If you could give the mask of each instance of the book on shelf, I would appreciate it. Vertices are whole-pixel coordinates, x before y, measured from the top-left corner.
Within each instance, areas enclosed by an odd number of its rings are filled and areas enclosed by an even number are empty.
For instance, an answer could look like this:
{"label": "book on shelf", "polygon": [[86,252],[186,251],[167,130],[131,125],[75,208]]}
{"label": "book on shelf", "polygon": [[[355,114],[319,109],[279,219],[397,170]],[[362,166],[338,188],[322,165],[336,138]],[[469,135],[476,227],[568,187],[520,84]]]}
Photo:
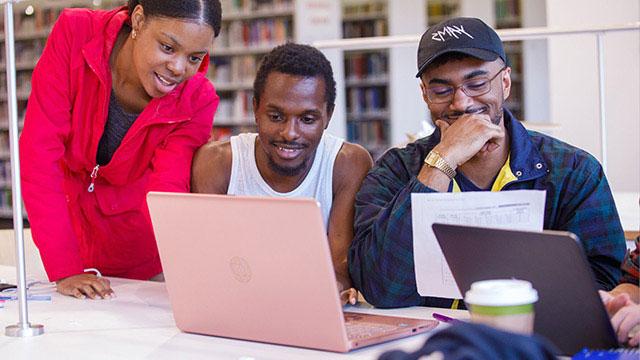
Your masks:
{"label": "book on shelf", "polygon": [[382,153],[382,152],[388,148],[388,140],[386,134],[388,134],[387,122],[383,120],[381,121],[357,122],[347,122],[347,137],[351,142],[356,138],[358,143],[366,148],[376,160]]}
{"label": "book on shelf", "polygon": [[[510,41],[504,43],[505,52],[507,56],[508,64],[512,69],[511,76],[511,90],[510,95],[504,106],[511,111],[515,117],[521,120],[524,118],[523,99],[523,52],[522,41]],[[520,0],[495,0],[496,29],[507,28],[517,28],[521,27],[521,15]]]}
{"label": "book on shelf", "polygon": [[427,0],[427,21],[429,26],[433,25],[439,22],[447,19],[453,17],[460,15],[460,0]]}
{"label": "book on shelf", "polygon": [[343,5],[343,16],[345,19],[354,18],[358,18],[359,16],[377,14],[386,15],[387,6],[386,1],[367,1],[369,2],[354,3],[350,4],[348,3]]}
{"label": "book on shelf", "polygon": [[11,165],[10,161],[6,160],[0,160],[0,189],[3,190],[11,187]]}
{"label": "book on shelf", "polygon": [[233,98],[221,98],[214,118],[214,126],[245,125],[252,122],[254,117],[252,103],[253,98],[251,91],[239,91],[235,93]]}
{"label": "book on shelf", "polygon": [[[347,140],[363,145],[376,159],[380,154],[379,149],[388,147],[389,119],[387,106],[388,80],[388,50],[375,50],[373,51],[348,51],[344,53],[345,80],[347,87],[346,91],[347,113],[346,123],[347,129]],[[384,36],[388,36],[387,1],[364,2],[343,5],[343,38],[349,38]]]}
{"label": "book on shelf", "polygon": [[252,87],[260,59],[275,46],[295,39],[294,30],[294,0],[221,0],[223,13],[221,34],[214,42],[211,53],[211,60],[208,76],[216,88],[220,101],[214,120],[213,139],[225,139],[241,130],[252,130],[253,116],[252,99]]}
{"label": "book on shelf", "polygon": [[219,39],[215,40],[224,48],[237,47],[241,46],[256,47],[283,43],[292,39],[292,22],[290,18],[286,17],[274,18],[248,20],[235,20],[224,24]]}
{"label": "book on shelf", "polygon": [[386,20],[382,19],[375,20],[357,20],[352,22],[348,22],[344,23],[343,28],[344,37],[347,38],[370,37],[379,36],[386,36],[388,33],[387,28],[387,24]]}
{"label": "book on shelf", "polygon": [[223,14],[248,13],[255,11],[274,11],[288,9],[292,8],[293,0],[235,0],[225,1],[221,1],[222,5]]}
{"label": "book on shelf", "polygon": [[[223,119],[234,119],[229,123],[241,123],[242,119],[253,118],[253,94],[251,90],[241,90],[234,93],[232,98],[225,97],[221,98],[216,116],[214,119],[220,118]],[[215,119],[214,126],[216,125]]]}
{"label": "book on shelf", "polygon": [[365,53],[349,53],[345,54],[345,72],[347,80],[360,79],[366,79],[385,78],[388,71],[388,64],[387,57],[385,52],[369,52]]}
{"label": "book on shelf", "polygon": [[386,86],[373,86],[375,87],[357,88],[351,88],[347,90],[348,93],[347,98],[348,102],[347,107],[350,114],[354,114],[379,113],[379,114],[386,113],[387,102],[386,93]]}
{"label": "book on shelf", "polygon": [[257,63],[256,56],[252,55],[242,55],[244,56],[228,57],[222,57],[214,59],[210,67],[208,76],[218,88],[221,84],[236,83],[252,83],[255,77],[257,68]]}
{"label": "book on shelf", "polygon": [[496,28],[516,28],[521,27],[521,21],[520,16],[521,12],[519,0],[495,0]]}

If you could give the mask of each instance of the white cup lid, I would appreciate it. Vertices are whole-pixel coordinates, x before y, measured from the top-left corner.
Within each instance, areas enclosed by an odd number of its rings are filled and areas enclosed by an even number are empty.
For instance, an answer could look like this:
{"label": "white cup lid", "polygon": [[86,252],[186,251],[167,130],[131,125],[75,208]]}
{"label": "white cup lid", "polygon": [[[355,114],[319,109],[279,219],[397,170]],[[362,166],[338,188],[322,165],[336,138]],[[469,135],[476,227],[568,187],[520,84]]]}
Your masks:
{"label": "white cup lid", "polygon": [[464,301],[472,305],[493,306],[511,306],[529,304],[535,303],[538,299],[538,294],[530,282],[522,280],[510,279],[502,280],[488,280],[475,282],[471,285],[471,289],[466,292]]}

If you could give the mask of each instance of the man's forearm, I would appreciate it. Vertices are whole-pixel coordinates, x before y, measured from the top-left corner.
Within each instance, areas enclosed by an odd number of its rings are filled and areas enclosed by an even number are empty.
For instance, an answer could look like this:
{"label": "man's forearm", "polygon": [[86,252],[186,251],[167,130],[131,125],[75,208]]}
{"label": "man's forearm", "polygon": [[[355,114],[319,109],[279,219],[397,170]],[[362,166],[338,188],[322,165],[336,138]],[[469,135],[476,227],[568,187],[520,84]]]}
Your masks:
{"label": "man's forearm", "polygon": [[357,205],[355,231],[355,237],[351,245],[349,255],[349,265],[351,277],[356,288],[363,293],[367,301],[378,307],[394,307],[418,305],[423,301],[416,291],[413,255],[412,221],[411,212],[411,192],[431,192],[435,190],[427,188],[415,178],[382,207],[378,206],[361,198]]}

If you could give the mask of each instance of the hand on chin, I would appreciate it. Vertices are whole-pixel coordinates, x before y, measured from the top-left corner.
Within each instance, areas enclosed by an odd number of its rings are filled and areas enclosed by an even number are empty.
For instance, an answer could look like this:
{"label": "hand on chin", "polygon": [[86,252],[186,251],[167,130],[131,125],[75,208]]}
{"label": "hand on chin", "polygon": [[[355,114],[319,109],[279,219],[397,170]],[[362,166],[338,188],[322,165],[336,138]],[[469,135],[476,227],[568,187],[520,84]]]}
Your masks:
{"label": "hand on chin", "polygon": [[481,154],[487,154],[491,153],[496,150],[500,147],[499,145],[493,142],[489,142],[485,143],[478,153]]}

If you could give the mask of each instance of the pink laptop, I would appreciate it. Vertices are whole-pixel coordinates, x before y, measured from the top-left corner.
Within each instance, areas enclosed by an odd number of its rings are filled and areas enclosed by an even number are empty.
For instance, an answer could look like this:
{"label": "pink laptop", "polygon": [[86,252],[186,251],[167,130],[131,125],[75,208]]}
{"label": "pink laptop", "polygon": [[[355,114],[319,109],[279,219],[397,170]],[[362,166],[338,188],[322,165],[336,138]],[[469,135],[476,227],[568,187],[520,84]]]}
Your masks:
{"label": "pink laptop", "polygon": [[177,327],[186,332],[342,352],[431,330],[437,325],[436,321],[342,312],[327,239],[318,203],[311,199],[287,199],[150,192],[147,198],[162,263],[168,291]]}

